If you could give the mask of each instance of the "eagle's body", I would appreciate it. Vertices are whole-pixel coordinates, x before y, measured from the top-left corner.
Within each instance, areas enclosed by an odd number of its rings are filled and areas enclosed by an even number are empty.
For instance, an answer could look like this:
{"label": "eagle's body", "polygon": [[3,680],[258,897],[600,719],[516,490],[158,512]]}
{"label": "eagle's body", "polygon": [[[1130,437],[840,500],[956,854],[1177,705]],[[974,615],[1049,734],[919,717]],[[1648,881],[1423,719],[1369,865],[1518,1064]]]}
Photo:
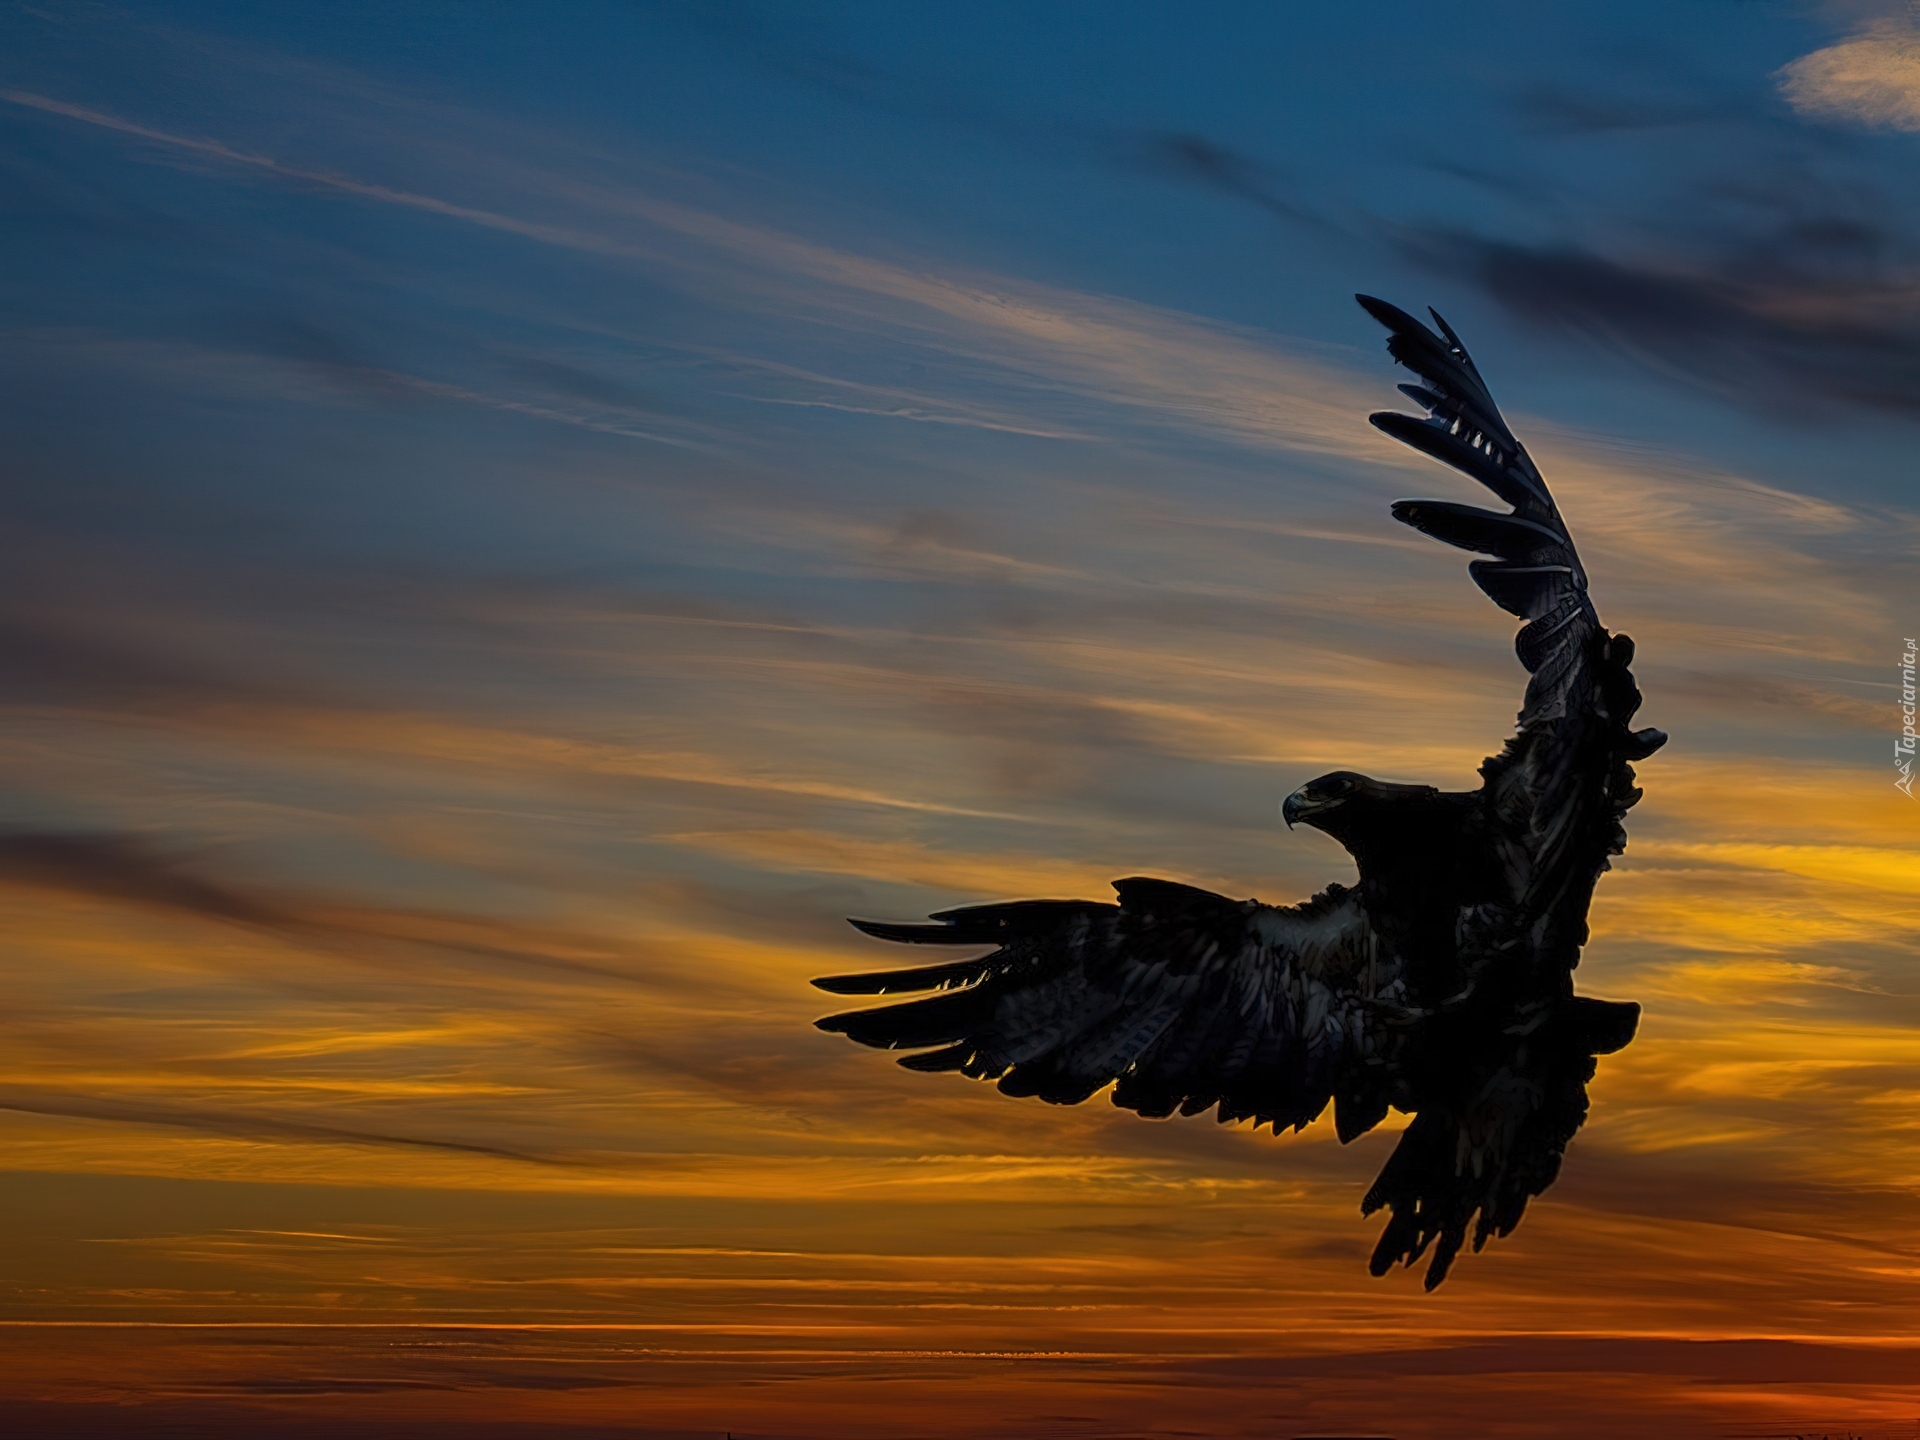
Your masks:
{"label": "eagle's body", "polygon": [[1288,908],[1236,901],[1172,881],[1116,881],[1119,902],[1025,901],[945,911],[926,923],[853,922],[866,933],[896,941],[995,948],[976,960],[815,981],[836,994],[938,993],[903,1004],[836,1015],[818,1023],[867,1045],[916,1050],[901,1065],[997,1080],[1003,1093],[1076,1104],[1111,1084],[1113,1103],[1155,1117],[1217,1109],[1219,1119],[1301,1129],[1332,1104],[1342,1142],[1370,1129],[1392,1108],[1415,1115],[1362,1205],[1391,1211],[1372,1269],[1413,1261],[1438,1240],[1426,1285],[1439,1284],[1472,1225],[1474,1245],[1513,1229],[1529,1199],[1553,1182],[1565,1147],[1585,1118],[1594,1058],[1631,1040],[1639,1007],[1576,997],[1571,989],[1594,883],[1626,842],[1621,820],[1638,798],[1630,765],[1665,742],[1660,731],[1626,728],[1640,700],[1629,670],[1632,642],[1600,627],[1572,541],[1538,472],[1500,416],[1463,347],[1387,304],[1361,296],[1362,305],[1393,332],[1388,349],[1426,383],[1403,387],[1430,415],[1375,414],[1377,427],[1476,478],[1514,507],[1510,514],[1440,501],[1399,501],[1394,517],[1447,542],[1490,556],[1469,566],[1475,581],[1501,606],[1528,621],[1515,646],[1530,676],[1517,734],[1483,766],[1480,789],[1454,793],[1335,771],[1288,796],[1282,815],[1332,834],[1354,856],[1360,879]]}

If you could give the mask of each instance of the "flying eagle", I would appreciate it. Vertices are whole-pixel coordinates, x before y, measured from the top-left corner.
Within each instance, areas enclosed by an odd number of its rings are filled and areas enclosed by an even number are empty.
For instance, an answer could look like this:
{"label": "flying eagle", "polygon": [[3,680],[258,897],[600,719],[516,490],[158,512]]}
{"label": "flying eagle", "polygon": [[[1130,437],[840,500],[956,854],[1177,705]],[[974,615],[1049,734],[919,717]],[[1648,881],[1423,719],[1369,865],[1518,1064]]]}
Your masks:
{"label": "flying eagle", "polygon": [[1502,417],[1466,350],[1437,312],[1438,333],[1393,305],[1362,295],[1358,302],[1391,332],[1387,351],[1424,383],[1398,387],[1428,414],[1374,413],[1376,428],[1479,481],[1512,508],[1510,514],[1436,499],[1395,502],[1394,519],[1482,556],[1468,573],[1499,606],[1526,621],[1515,647],[1529,678],[1515,736],[1480,767],[1481,787],[1458,793],[1337,771],[1306,783],[1283,801],[1283,819],[1328,833],[1352,854],[1360,879],[1287,908],[1234,900],[1170,880],[1117,880],[1118,902],[1029,900],[945,910],[926,923],[851,922],[867,934],[894,942],[993,948],[981,958],[813,981],[836,995],[934,994],[904,1003],[834,1015],[816,1023],[870,1047],[913,1050],[900,1065],[997,1081],[1003,1094],[1077,1105],[1111,1084],[1113,1104],[1156,1118],[1217,1109],[1218,1120],[1301,1130],[1332,1104],[1338,1138],[1345,1144],[1397,1110],[1414,1115],[1360,1207],[1391,1212],[1369,1266],[1376,1276],[1433,1248],[1425,1288],[1443,1281],[1471,1226],[1474,1249],[1515,1229],[1529,1200],[1554,1182],[1565,1149],[1585,1119],[1596,1056],[1620,1050],[1634,1035],[1640,1007],[1574,995],[1572,986],[1595,882],[1625,845],[1624,815],[1640,798],[1631,766],[1666,742],[1659,729],[1628,729],[1641,698],[1629,670],[1633,642],[1601,627],[1572,538],[1538,470]]}

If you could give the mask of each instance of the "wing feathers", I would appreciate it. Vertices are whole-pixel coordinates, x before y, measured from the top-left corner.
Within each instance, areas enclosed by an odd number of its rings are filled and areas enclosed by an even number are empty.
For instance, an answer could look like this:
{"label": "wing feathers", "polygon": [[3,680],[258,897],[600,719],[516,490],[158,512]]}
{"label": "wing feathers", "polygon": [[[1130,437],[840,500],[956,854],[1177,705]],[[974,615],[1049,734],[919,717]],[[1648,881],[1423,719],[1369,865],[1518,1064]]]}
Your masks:
{"label": "wing feathers", "polygon": [[1501,433],[1508,433],[1499,412],[1464,347],[1455,340],[1443,340],[1416,318],[1388,302],[1358,294],[1355,299],[1390,332],[1389,351],[1393,357],[1436,387],[1476,411],[1485,428],[1496,428]]}
{"label": "wing feathers", "polygon": [[1569,543],[1561,530],[1522,517],[1458,503],[1433,500],[1401,500],[1390,507],[1394,518],[1456,547],[1501,557],[1506,560],[1528,564],[1553,563],[1566,564],[1571,558]]}
{"label": "wing feathers", "polygon": [[[1489,440],[1483,432],[1463,422],[1448,424],[1384,410],[1370,415],[1368,421],[1381,431],[1473,477],[1511,505],[1525,512],[1543,514],[1551,510],[1551,501],[1536,478],[1513,465],[1513,451]],[[1447,399],[1421,387],[1401,386],[1417,402],[1443,413],[1447,408]]]}
{"label": "wing feathers", "polygon": [[[947,988],[976,981],[986,972],[989,963],[984,959],[874,973],[821,977],[811,981],[817,988],[836,994],[869,995]],[[857,928],[883,939],[912,940],[896,932],[926,927],[884,925],[853,921]]]}
{"label": "wing feathers", "polygon": [[1523,565],[1510,562],[1480,560],[1469,563],[1469,574],[1478,586],[1503,609],[1523,619],[1536,619],[1568,597],[1575,589],[1575,573],[1569,564]]}
{"label": "wing feathers", "polygon": [[1112,914],[1114,906],[1092,902],[1045,900],[1026,900],[997,904],[963,907],[935,913],[930,918],[950,927],[950,938],[938,943],[977,943],[1000,941],[1010,934],[1048,927],[1073,917]]}
{"label": "wing feathers", "polygon": [[[859,922],[864,932],[909,943],[995,942],[999,948],[979,960],[815,981],[833,993],[938,992],[906,1003],[827,1017],[817,1024],[874,1047],[931,1050],[902,1060],[909,1068],[998,1078],[1002,1092],[1074,1104],[1115,1082],[1114,1103],[1156,1116],[1217,1108],[1221,1119],[1301,1126],[1313,1120],[1352,1074],[1373,1081],[1400,1037],[1377,1024],[1373,996],[1399,984],[1397,965],[1383,965],[1357,895],[1335,887],[1304,906],[1285,909],[1235,901],[1177,882],[1136,877],[1116,882],[1119,906],[1074,902],[1025,902],[946,911],[930,925]],[[1380,1117],[1369,1090],[1355,1093],[1343,1114]]]}
{"label": "wing feathers", "polygon": [[819,1029],[845,1034],[856,1042],[878,1048],[920,1048],[960,1041],[992,1018],[994,997],[982,987],[977,987],[877,1010],[854,1011],[826,1017],[816,1022]]}
{"label": "wing feathers", "polygon": [[933,1073],[962,1070],[974,1054],[973,1045],[963,1042],[943,1048],[901,1057],[897,1063],[905,1068],[920,1072]]}
{"label": "wing feathers", "polygon": [[1127,910],[1144,914],[1178,914],[1198,907],[1204,909],[1232,903],[1209,891],[1183,883],[1148,877],[1131,877],[1113,882],[1121,907]]}

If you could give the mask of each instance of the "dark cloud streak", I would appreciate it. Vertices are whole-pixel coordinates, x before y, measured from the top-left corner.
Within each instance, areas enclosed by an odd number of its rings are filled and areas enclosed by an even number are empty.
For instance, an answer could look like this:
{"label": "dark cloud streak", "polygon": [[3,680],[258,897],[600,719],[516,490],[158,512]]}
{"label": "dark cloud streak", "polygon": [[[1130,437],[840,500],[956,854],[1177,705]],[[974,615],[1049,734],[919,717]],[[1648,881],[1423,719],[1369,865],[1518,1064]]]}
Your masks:
{"label": "dark cloud streak", "polygon": [[1748,111],[1733,101],[1666,100],[1602,96],[1545,85],[1523,87],[1515,97],[1515,109],[1524,124],[1538,133],[1557,135],[1587,135],[1674,128],[1747,119]]}
{"label": "dark cloud streak", "polygon": [[694,5],[664,1],[643,7],[676,21],[740,61],[853,106],[905,120],[955,127],[1025,152],[1099,163],[1157,179],[1196,185],[1253,205],[1280,220],[1310,227],[1327,227],[1327,217],[1289,193],[1289,178],[1279,168],[1187,130],[1106,125],[1039,110],[1017,110],[977,99],[936,75],[890,73],[794,29],[774,25],[755,6],[743,3]]}
{"label": "dark cloud streak", "polygon": [[[1769,93],[1683,101],[1599,96],[1536,88],[1522,91],[1514,103],[1523,123],[1552,145],[1557,164],[1534,171],[1578,178],[1495,189],[1522,224],[1494,228],[1447,221],[1375,221],[1376,236],[1419,269],[1474,286],[1524,324],[1564,340],[1599,347],[1753,414],[1805,425],[1853,411],[1920,419],[1920,246],[1910,205],[1889,181],[1884,152],[1859,138],[1800,124]],[[1634,193],[1612,194],[1589,178],[1628,165]],[[1483,166],[1471,178],[1487,189]]]}
{"label": "dark cloud streak", "polygon": [[556,1157],[461,1141],[415,1137],[199,1106],[175,1105],[144,1100],[54,1094],[23,1089],[0,1090],[0,1110],[45,1116],[176,1127],[222,1137],[248,1140],[329,1142],[386,1147],[418,1148],[549,1165],[570,1163]]}
{"label": "dark cloud streak", "polygon": [[304,922],[276,905],[190,874],[177,861],[152,849],[144,840],[127,834],[31,832],[0,835],[0,880],[91,895],[248,926],[279,930],[302,928]]}
{"label": "dark cloud streak", "polygon": [[1566,338],[1599,343],[1747,410],[1803,422],[1827,417],[1839,406],[1920,419],[1920,260],[1878,260],[1892,234],[1833,217],[1784,224],[1738,253],[1609,255],[1568,242],[1529,244],[1451,230],[1402,231],[1399,248],[1410,260],[1437,273],[1468,280],[1523,322]]}
{"label": "dark cloud streak", "polygon": [[[0,835],[0,884],[10,883],[102,898],[169,913],[267,931],[298,943],[369,941],[417,946],[478,959],[634,985],[646,977],[618,966],[556,953],[538,946],[486,942],[433,931],[459,928],[498,929],[511,936],[525,935],[525,928],[488,920],[366,906],[325,906],[307,898],[205,878],[179,858],[138,835],[103,832],[22,832]],[[571,947],[594,947],[617,959],[616,948],[575,937],[551,937]]]}
{"label": "dark cloud streak", "polygon": [[1151,131],[1117,134],[1108,141],[1109,152],[1118,163],[1146,172],[1183,180],[1255,206],[1283,221],[1312,228],[1328,228],[1331,223],[1324,214],[1290,196],[1286,175],[1276,167],[1253,158],[1199,134],[1187,132]]}

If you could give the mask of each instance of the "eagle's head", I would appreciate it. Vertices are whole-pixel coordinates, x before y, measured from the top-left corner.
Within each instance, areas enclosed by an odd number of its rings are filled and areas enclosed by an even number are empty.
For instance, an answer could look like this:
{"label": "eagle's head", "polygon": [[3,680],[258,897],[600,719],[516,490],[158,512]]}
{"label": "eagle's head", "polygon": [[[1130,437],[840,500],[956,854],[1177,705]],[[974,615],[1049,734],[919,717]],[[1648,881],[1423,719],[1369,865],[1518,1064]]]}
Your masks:
{"label": "eagle's head", "polygon": [[1352,771],[1335,771],[1308,782],[1286,798],[1280,810],[1288,826],[1305,823],[1337,839],[1352,852],[1355,842],[1392,825],[1407,803],[1434,799],[1440,794],[1433,786],[1386,783]]}

